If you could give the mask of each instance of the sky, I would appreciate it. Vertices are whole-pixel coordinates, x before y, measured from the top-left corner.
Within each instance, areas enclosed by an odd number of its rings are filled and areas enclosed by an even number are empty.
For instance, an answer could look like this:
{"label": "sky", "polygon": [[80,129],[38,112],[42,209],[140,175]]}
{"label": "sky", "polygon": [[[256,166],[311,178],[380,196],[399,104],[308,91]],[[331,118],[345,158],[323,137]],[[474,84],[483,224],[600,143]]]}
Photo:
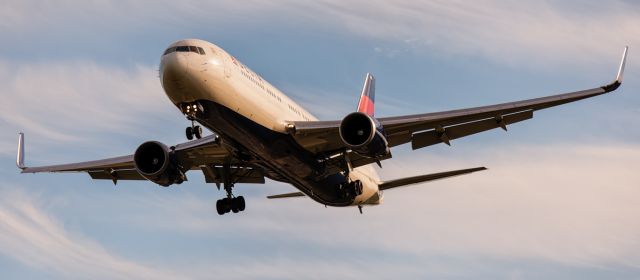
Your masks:
{"label": "sky", "polygon": [[[640,96],[640,59],[640,5],[635,1],[332,1],[107,1],[55,1],[7,0],[0,2],[0,156],[0,269],[3,279],[363,279],[636,279],[640,271]],[[532,120],[510,126],[508,132],[496,130],[415,151],[406,146],[398,147],[379,171],[382,180],[478,166],[488,166],[488,171],[385,192],[384,205],[364,208],[363,216],[354,208],[326,208],[308,199],[266,200],[267,195],[293,191],[290,185],[269,181],[263,185],[238,185],[235,192],[247,199],[247,210],[239,214],[217,216],[214,202],[224,194],[205,182],[201,174],[189,172],[189,182],[164,189],[149,182],[92,181],[87,174],[52,174],[20,175],[15,163],[18,131],[26,133],[26,164],[31,166],[89,160],[132,153],[143,141],[158,140],[168,144],[184,142],[184,127],[189,124],[163,93],[157,73],[160,56],[169,43],[186,38],[199,38],[219,45],[323,120],[339,119],[355,109],[365,73],[370,72],[377,77],[377,116],[392,116],[480,106],[590,88],[606,84],[614,78],[624,45],[630,47],[624,85],[612,94],[536,112]]]}

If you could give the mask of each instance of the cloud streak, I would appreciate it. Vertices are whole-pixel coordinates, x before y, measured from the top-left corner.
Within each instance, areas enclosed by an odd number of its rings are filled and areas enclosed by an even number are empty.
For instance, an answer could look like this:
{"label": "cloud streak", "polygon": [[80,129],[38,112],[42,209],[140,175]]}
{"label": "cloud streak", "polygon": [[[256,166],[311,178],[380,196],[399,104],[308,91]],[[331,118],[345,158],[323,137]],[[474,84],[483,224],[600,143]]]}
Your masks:
{"label": "cloud streak", "polygon": [[48,272],[63,275],[67,278],[80,279],[181,279],[181,276],[168,271],[122,258],[107,251],[104,247],[80,234],[69,232],[55,219],[44,212],[40,203],[29,198],[22,192],[11,192],[4,190],[0,205],[0,252],[25,264]]}
{"label": "cloud streak", "polygon": [[[608,1],[604,3],[597,1],[511,1],[483,0],[471,5],[464,1],[347,1],[328,0],[312,2],[283,0],[279,1],[208,2],[192,1],[123,1],[116,5],[102,1],[89,1],[78,3],[66,1],[45,5],[37,1],[8,1],[1,10],[6,14],[3,23],[15,34],[55,27],[93,36],[95,29],[109,33],[121,33],[123,29],[136,30],[159,26],[181,26],[185,28],[198,28],[200,22],[225,24],[256,25],[266,21],[287,27],[298,26],[328,29],[396,43],[394,47],[371,47],[393,56],[410,49],[422,52],[435,52],[447,56],[466,55],[483,57],[499,63],[520,67],[540,67],[549,69],[559,65],[572,66],[577,64],[609,65],[607,59],[618,54],[625,45],[640,45],[640,8],[627,1]],[[77,21],[90,22],[90,26],[77,26]]]}
{"label": "cloud streak", "polygon": [[12,131],[16,134],[5,135],[1,140],[2,154],[14,154],[17,131],[24,131],[30,148],[43,149],[61,146],[50,144],[63,142],[77,144],[106,145],[106,137],[122,136],[135,137],[144,134],[151,135],[158,134],[161,129],[153,126],[153,122],[163,122],[166,128],[180,123],[180,113],[175,110],[163,91],[157,78],[157,71],[148,66],[138,66],[132,69],[103,66],[87,61],[16,64],[0,61],[0,82],[3,86],[0,121],[0,127],[5,131]]}
{"label": "cloud streak", "polygon": [[[204,21],[224,24],[257,25],[266,21],[289,26],[295,24],[312,28],[330,29],[337,32],[346,32],[397,43],[394,48],[388,49],[380,46],[372,47],[393,56],[408,50],[427,52],[435,51],[442,55],[460,55],[481,56],[497,62],[519,67],[545,67],[549,65],[575,66],[575,64],[608,65],[606,59],[619,53],[624,45],[640,45],[640,9],[627,1],[608,1],[604,3],[597,1],[509,1],[483,0],[471,5],[464,1],[413,1],[407,0],[390,2],[381,0],[367,1],[340,1],[328,0],[312,2],[283,0],[274,2],[254,1],[205,3],[198,1],[124,1],[116,5],[102,1],[88,1],[81,3],[66,1],[49,5],[34,1],[8,1],[2,9],[7,32],[22,34],[30,32],[41,32],[42,28],[68,29],[90,36],[92,31],[98,30],[109,33],[129,32],[154,26],[183,26],[187,28]],[[77,22],[90,22],[88,26],[78,25]],[[111,21],[115,15],[121,20]]]}

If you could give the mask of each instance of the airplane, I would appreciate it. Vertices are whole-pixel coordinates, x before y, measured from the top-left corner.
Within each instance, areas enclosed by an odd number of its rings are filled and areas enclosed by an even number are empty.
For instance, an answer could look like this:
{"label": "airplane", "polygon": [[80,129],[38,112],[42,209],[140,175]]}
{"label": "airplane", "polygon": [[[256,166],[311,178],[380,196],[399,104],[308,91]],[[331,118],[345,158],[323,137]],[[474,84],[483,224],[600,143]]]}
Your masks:
{"label": "airplane", "polygon": [[[413,150],[441,143],[450,145],[453,140],[496,128],[507,130],[508,125],[530,119],[536,111],[616,91],[622,82],[628,47],[625,47],[615,80],[603,86],[574,92],[494,105],[430,113],[380,118],[375,115],[375,78],[370,74],[366,75],[357,109],[340,120],[321,121],[223,49],[207,41],[187,38],[171,44],[162,55],[159,69],[160,81],[166,95],[191,124],[185,131],[187,142],[171,146],[155,141],[144,142],[130,155],[85,162],[37,167],[26,167],[24,157],[24,133],[19,133],[17,163],[22,173],[61,172],[87,172],[92,179],[112,180],[114,184],[121,180],[147,180],[164,187],[187,182],[186,172],[194,170],[202,172],[206,181],[224,189],[226,196],[215,203],[218,215],[245,211],[246,205],[244,197],[233,195],[234,184],[265,184],[265,178],[289,184],[296,188],[295,192],[268,196],[269,199],[296,197],[307,197],[323,205],[336,207],[357,206],[361,214],[364,205],[377,205],[383,202],[383,191],[399,187],[482,171],[485,167],[470,168],[384,181],[380,180],[373,165],[392,157],[390,148],[410,142]],[[201,125],[214,133],[204,137]]]}

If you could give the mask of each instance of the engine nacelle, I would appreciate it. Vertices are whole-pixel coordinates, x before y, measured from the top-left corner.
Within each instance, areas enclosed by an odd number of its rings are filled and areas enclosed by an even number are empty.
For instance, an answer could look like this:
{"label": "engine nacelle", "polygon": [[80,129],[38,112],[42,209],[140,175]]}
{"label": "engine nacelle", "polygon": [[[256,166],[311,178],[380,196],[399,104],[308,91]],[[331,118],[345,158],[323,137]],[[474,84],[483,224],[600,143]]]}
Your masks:
{"label": "engine nacelle", "polygon": [[186,180],[186,176],[175,161],[174,155],[172,154],[167,146],[157,141],[150,141],[144,143],[137,148],[134,154],[134,165],[139,174],[146,179],[165,187],[167,187],[173,184],[180,184]]}
{"label": "engine nacelle", "polygon": [[363,156],[375,158],[389,154],[389,150],[388,143],[381,127],[375,119],[362,112],[355,112],[346,116],[342,121],[340,125],[339,132],[341,138],[344,143],[355,152]]}

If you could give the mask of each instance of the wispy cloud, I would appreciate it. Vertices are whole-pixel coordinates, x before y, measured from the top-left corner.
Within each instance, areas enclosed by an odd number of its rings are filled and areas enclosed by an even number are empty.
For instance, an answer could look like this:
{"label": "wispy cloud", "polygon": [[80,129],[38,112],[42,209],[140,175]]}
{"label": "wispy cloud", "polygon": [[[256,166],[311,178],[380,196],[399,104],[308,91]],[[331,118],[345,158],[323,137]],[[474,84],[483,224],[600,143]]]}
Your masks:
{"label": "wispy cloud", "polygon": [[[99,143],[104,140],[104,136],[139,135],[143,132],[149,132],[155,127],[149,122],[163,122],[167,125],[181,121],[180,115],[172,106],[161,87],[157,77],[157,71],[148,66],[141,66],[131,69],[103,66],[87,61],[75,62],[52,62],[17,64],[0,62],[0,81],[3,85],[0,121],[0,127],[6,131],[25,131],[32,147],[41,147],[52,142],[80,143],[85,142]],[[15,133],[0,139],[3,143],[0,148],[8,148],[14,153]]]}
{"label": "wispy cloud", "polygon": [[181,276],[165,269],[150,266],[120,257],[110,252],[94,241],[78,233],[69,232],[64,226],[42,209],[42,203],[27,197],[23,192],[12,192],[4,190],[0,205],[0,253],[7,257],[16,259],[26,265],[40,269],[50,273],[74,279],[180,279]]}
{"label": "wispy cloud", "polygon": [[[636,188],[640,177],[633,167],[640,163],[640,149],[636,146],[611,147],[595,146],[547,146],[525,146],[474,151],[470,149],[457,151],[466,159],[460,160],[455,154],[451,156],[444,154],[426,157],[427,162],[437,163],[437,169],[427,164],[434,171],[485,165],[491,169],[481,173],[398,191],[386,193],[386,207],[396,210],[405,205],[420,205],[423,215],[418,215],[412,210],[412,216],[421,218],[409,220],[407,227],[421,228],[421,234],[408,233],[407,240],[421,239],[432,245],[431,250],[447,252],[462,252],[510,258],[537,258],[579,265],[599,265],[616,264],[640,267],[639,243],[640,227],[638,220],[640,190]],[[386,164],[386,178],[424,173],[425,164],[415,159]],[[392,244],[412,250],[414,244]]]}
{"label": "wispy cloud", "polygon": [[[480,55],[495,61],[521,67],[529,65],[539,66],[576,63],[580,57],[585,62],[599,62],[619,53],[624,45],[640,45],[640,31],[636,28],[640,23],[640,11],[636,6],[624,1],[595,2],[587,3],[599,13],[588,13],[564,2],[514,1],[504,1],[484,0],[470,5],[464,1],[387,1],[347,2],[326,1],[313,5],[314,15],[319,11],[326,16],[312,18],[333,19],[327,22],[358,34],[380,39],[397,41],[414,50],[437,51],[443,54]],[[386,50],[387,55],[397,55],[400,50]],[[305,14],[299,9],[296,14]]]}
{"label": "wispy cloud", "polygon": [[[460,55],[481,56],[497,62],[522,67],[545,67],[551,69],[555,66],[591,63],[599,66],[609,62],[609,58],[617,55],[625,45],[640,45],[640,10],[633,2],[616,0],[604,3],[599,1],[509,1],[487,0],[477,1],[472,5],[465,1],[344,1],[327,0],[312,2],[283,0],[277,1],[212,2],[188,1],[123,1],[116,4],[103,1],[86,1],[82,3],[67,1],[45,4],[38,1],[7,1],[0,10],[8,30],[17,34],[50,27],[65,28],[91,36],[97,28],[101,32],[120,33],[124,29],[138,29],[161,25],[198,28],[198,21],[256,25],[266,21],[277,24],[330,28],[337,32],[345,32],[396,43],[393,47],[372,46],[389,57],[405,51],[436,52],[442,55]],[[77,21],[92,22],[89,27],[77,26]]]}

